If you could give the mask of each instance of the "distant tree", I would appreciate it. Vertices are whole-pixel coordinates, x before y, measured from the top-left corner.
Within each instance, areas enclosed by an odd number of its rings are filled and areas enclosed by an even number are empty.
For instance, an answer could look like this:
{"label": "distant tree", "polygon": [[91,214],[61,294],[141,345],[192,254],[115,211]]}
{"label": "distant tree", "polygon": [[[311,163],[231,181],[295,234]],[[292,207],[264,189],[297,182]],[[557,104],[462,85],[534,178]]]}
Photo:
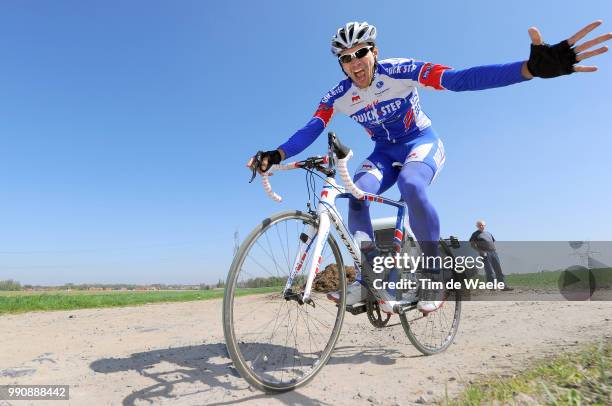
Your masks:
{"label": "distant tree", "polygon": [[11,280],[13,279],[9,279],[7,280],[0,280],[0,291],[18,291],[22,290],[21,284],[17,281]]}

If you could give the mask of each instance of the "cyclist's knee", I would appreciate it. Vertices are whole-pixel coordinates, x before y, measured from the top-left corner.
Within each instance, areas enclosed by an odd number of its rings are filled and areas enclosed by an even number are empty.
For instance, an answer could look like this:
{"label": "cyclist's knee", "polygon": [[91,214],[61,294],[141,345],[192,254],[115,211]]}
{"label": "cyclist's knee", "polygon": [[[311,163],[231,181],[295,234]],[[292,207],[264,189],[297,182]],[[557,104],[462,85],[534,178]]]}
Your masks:
{"label": "cyclist's knee", "polygon": [[406,177],[398,179],[398,187],[402,196],[406,202],[408,202],[416,198],[424,198],[426,195],[426,185],[421,180],[414,177]]}
{"label": "cyclist's knee", "polygon": [[[353,181],[358,188],[363,191],[369,193],[377,193],[380,186],[379,180],[373,175],[369,173],[365,172],[361,172],[354,175]],[[364,209],[369,207],[370,203],[369,201],[358,200],[351,196],[349,203],[349,209],[356,211],[360,211]]]}
{"label": "cyclist's knee", "polygon": [[414,198],[426,198],[426,189],[433,176],[433,170],[426,164],[419,162],[414,162],[407,165],[400,174],[397,181],[399,190],[403,197],[407,202]]}

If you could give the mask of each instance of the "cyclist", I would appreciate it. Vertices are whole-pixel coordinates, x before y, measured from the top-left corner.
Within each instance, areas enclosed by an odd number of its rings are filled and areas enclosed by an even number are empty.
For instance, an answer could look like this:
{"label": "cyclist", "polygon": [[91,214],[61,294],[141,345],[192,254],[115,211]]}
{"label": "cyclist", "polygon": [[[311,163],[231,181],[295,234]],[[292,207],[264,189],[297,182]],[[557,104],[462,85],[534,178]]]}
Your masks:
{"label": "cyclist", "polygon": [[[575,65],[580,61],[607,51],[606,46],[590,51],[586,50],[611,38],[612,34],[606,34],[579,45],[575,43],[600,25],[600,20],[588,25],[568,39],[552,46],[544,43],[537,27],[530,28],[531,52],[528,60],[456,70],[443,65],[402,58],[378,60],[379,51],[376,45],[377,29],[366,22],[350,22],[338,29],[331,42],[331,49],[346,77],[324,95],[310,121],[275,150],[264,152],[260,171],[266,171],[270,166],[299,153],[309,146],[323,131],[336,111],[346,114],[363,126],[374,143],[374,150],[357,169],[353,182],[363,191],[381,195],[396,182],[408,209],[410,226],[425,256],[436,256],[440,230],[438,216],[426,193],[427,186],[435,179],[445,162],[444,145],[431,126],[431,121],[421,108],[417,88],[425,87],[438,90],[471,91],[505,86],[529,80],[534,77],[551,78],[576,72],[594,72],[597,67]],[[370,242],[374,240],[369,210],[369,202],[352,199],[349,204],[348,228],[358,242]],[[442,299],[437,292],[426,291],[416,307],[423,313],[434,311],[442,305]],[[347,306],[364,300],[361,284],[355,281],[347,289]],[[428,269],[434,280],[439,273],[438,269]],[[401,168],[393,167],[393,161],[404,164]],[[382,310],[391,311],[383,303]],[[247,164],[249,168],[253,161],[252,157]],[[393,301],[387,293],[387,302]]]}

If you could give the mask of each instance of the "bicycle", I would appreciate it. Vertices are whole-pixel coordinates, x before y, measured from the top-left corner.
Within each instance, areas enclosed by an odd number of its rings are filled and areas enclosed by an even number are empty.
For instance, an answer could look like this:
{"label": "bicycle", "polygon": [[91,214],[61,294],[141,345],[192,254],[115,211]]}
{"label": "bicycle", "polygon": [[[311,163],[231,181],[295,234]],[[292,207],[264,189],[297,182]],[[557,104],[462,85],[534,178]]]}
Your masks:
{"label": "bicycle", "polygon": [[[342,249],[347,251],[357,269],[363,270],[360,248],[347,229],[335,205],[336,199],[355,198],[393,206],[398,210],[392,241],[393,252],[418,251],[418,245],[414,239],[404,236],[405,203],[361,191],[354,184],[348,173],[347,164],[353,152],[341,143],[332,131],[328,135],[328,154],[291,163],[274,165],[260,177],[266,192],[274,201],[281,201],[281,197],[272,190],[269,177],[273,171],[300,169],[307,170],[308,193],[315,192],[314,175],[321,177],[324,182],[315,210],[309,201],[306,211],[287,211],[275,214],[263,220],[245,239],[234,258],[227,279],[223,305],[223,324],[227,349],[237,371],[250,385],[267,392],[282,392],[292,390],[310,381],[328,361],[338,339],[346,311],[355,315],[366,313],[373,326],[381,328],[387,325],[390,315],[383,316],[379,306],[380,295],[372,288],[366,302],[350,306],[346,305],[347,276]],[[411,343],[424,355],[432,355],[445,350],[452,342],[457,332],[461,310],[461,291],[447,291],[446,303],[439,309],[426,315],[416,311],[417,292],[397,289],[393,313],[399,315],[401,324]],[[450,240],[440,240],[440,250],[443,255],[453,255],[449,246]],[[334,179],[337,171],[346,187],[339,186]],[[332,291],[340,292],[335,302],[327,298]],[[418,278],[418,274],[410,273],[405,277]],[[252,182],[258,168],[254,164]],[[262,162],[258,153],[254,163]],[[341,239],[342,246],[338,244],[335,234]]]}

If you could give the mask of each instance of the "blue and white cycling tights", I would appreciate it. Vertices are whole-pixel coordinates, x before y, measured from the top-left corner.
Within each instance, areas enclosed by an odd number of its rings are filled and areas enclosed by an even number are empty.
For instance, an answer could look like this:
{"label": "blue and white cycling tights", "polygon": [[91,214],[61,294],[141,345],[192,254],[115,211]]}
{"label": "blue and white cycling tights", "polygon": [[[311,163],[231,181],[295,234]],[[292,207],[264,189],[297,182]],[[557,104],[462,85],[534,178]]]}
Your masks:
{"label": "blue and white cycling tights", "polygon": [[[427,186],[431,183],[443,166],[445,158],[443,144],[432,130],[428,128],[423,131],[421,136],[417,138],[404,143],[384,144],[377,143],[373,152],[359,167],[354,177],[355,184],[363,191],[376,194],[382,194],[396,182],[402,197],[408,206],[409,224],[414,236],[421,244],[425,256],[437,256],[437,246],[440,235],[440,226],[437,212],[429,200],[426,191]],[[374,241],[374,237],[369,209],[370,202],[351,199],[349,205],[348,223],[350,232],[358,241],[369,240]],[[401,168],[393,167],[394,162],[404,163]]]}

